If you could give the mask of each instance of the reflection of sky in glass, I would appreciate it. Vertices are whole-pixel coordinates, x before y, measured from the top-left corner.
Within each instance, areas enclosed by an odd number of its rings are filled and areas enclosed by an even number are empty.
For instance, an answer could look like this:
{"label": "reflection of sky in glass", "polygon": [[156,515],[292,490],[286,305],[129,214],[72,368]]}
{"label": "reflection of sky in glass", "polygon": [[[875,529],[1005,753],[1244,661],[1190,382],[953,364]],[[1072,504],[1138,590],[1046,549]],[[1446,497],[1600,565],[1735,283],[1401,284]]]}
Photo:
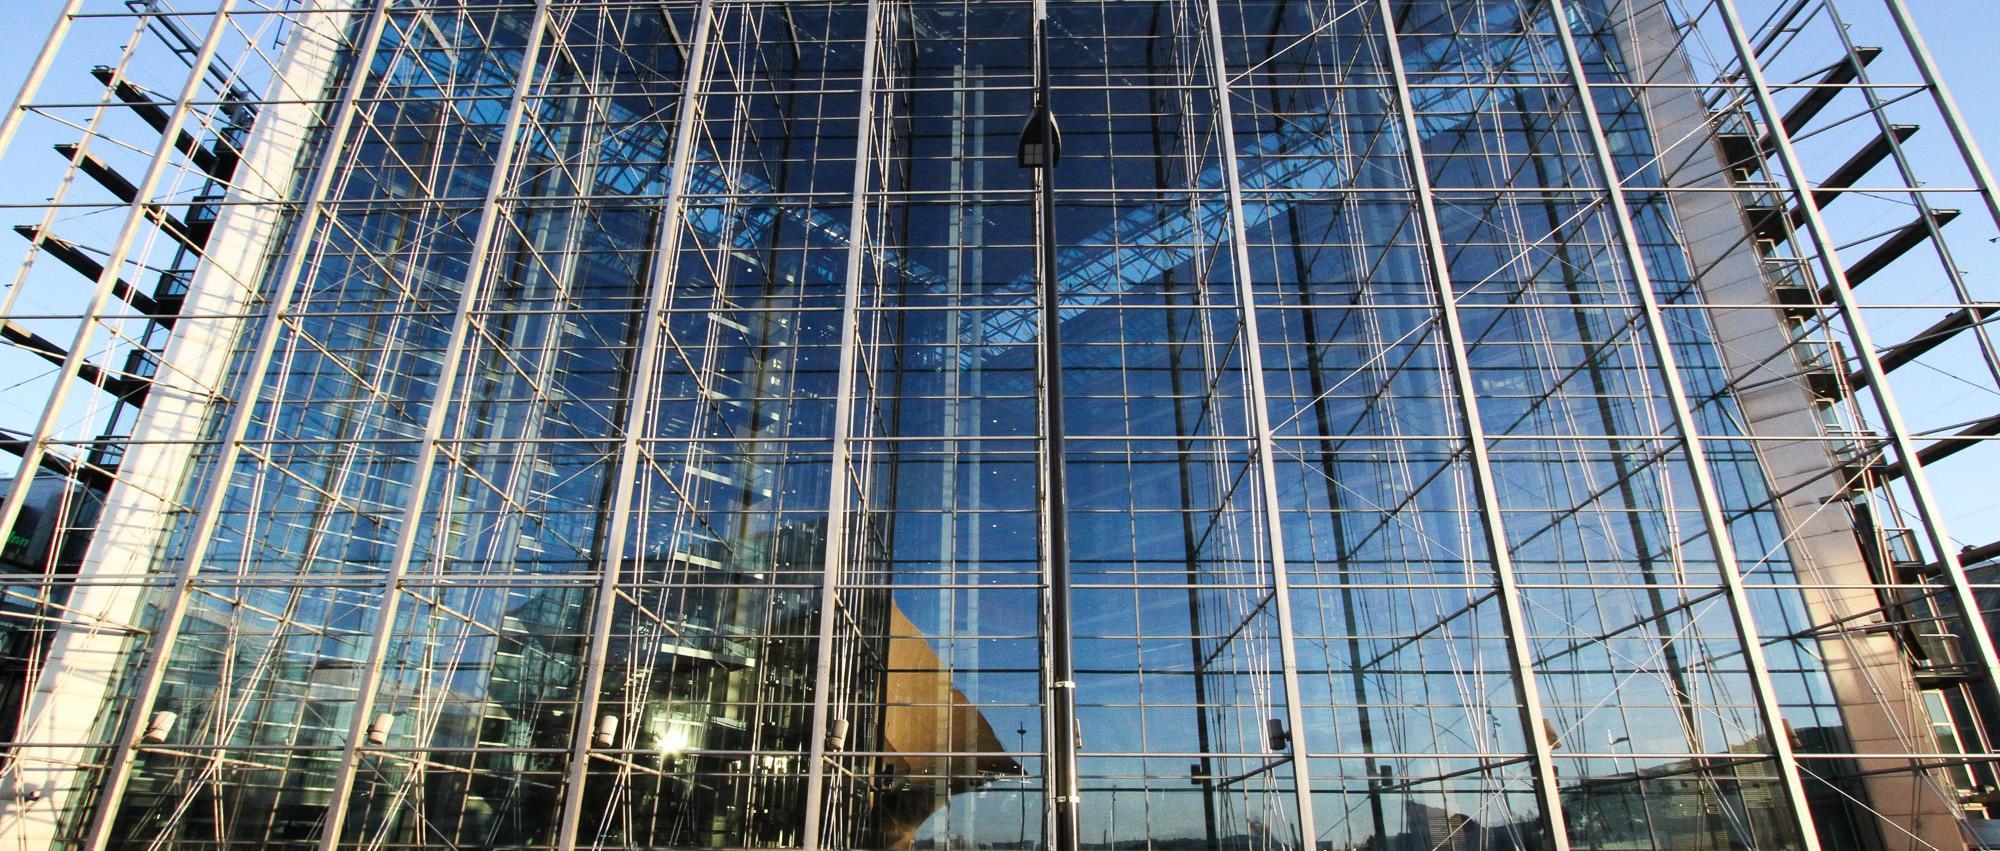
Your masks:
{"label": "reflection of sky in glass", "polygon": [[[1440,214],[1447,264],[1468,327],[1467,377],[1495,441],[1496,495],[1518,571],[1545,585],[1527,596],[1533,661],[1559,727],[1525,734],[1380,49],[1370,21],[1331,37],[1366,67],[1328,87],[1229,91],[1242,206],[1230,206],[1197,18],[1149,18],[1171,5],[1062,3],[1056,104],[1076,147],[1056,175],[1087,844],[1234,837],[1286,845],[1297,828],[1295,769],[1266,744],[1266,722],[1289,719],[1265,511],[1285,538],[1303,713],[1294,733],[1311,751],[1320,840],[1358,844],[1375,831],[1427,843],[1438,829],[1496,847],[1533,831],[1530,734],[1571,750],[1662,752],[1642,759],[1580,757],[1562,769],[1579,816],[1627,829],[1665,811],[1712,812],[1730,836],[1765,836],[1769,797],[1713,790],[1757,778],[1703,767],[1702,785],[1630,794],[1636,769],[1685,769],[1688,753],[1758,748],[1729,623],[1657,611],[1714,585],[1546,34],[1522,36],[1510,2],[1409,4],[1421,31],[1400,46],[1423,85],[1410,91],[1433,178],[1451,189],[1560,187],[1571,195],[1536,204],[1453,195]],[[768,136],[788,120],[851,122],[850,93],[774,106],[783,87],[852,86],[852,55],[783,79],[767,67],[797,24],[827,40],[857,40],[861,4],[724,4],[730,82],[710,91],[689,167],[634,546],[602,680],[618,747],[597,745],[584,778],[605,845],[798,844],[763,816],[802,808],[804,769],[815,745],[830,752],[828,809],[843,843],[1035,840],[1044,793],[1032,239],[1026,181],[1009,154],[1017,118],[930,92],[884,103],[888,166],[858,209],[871,223],[854,253],[842,172],[853,165]],[[564,205],[587,189],[627,206],[578,238],[592,254],[566,272],[521,263],[493,312],[575,316],[496,320],[476,347],[438,574],[490,581],[406,604],[389,700],[433,689],[455,702],[424,728],[406,708],[392,748],[444,742],[538,780],[503,805],[522,821],[545,820],[584,675],[578,634],[591,616],[604,495],[622,485],[604,461],[634,363],[635,287],[648,276],[675,99],[642,87],[601,97],[591,115],[616,129],[582,140],[531,134],[540,166],[589,148],[601,161],[585,185],[537,184],[519,208],[509,252],[563,252]],[[274,364],[298,403],[271,417],[302,469],[332,468],[345,439],[390,447],[356,480],[326,490],[237,473],[252,518],[258,499],[310,519],[245,521],[217,560],[295,568],[289,534],[342,498],[390,501],[414,473],[397,460],[415,419],[331,357]],[[381,372],[426,395],[443,345],[438,319],[466,267],[459,234],[434,239],[406,326],[369,326],[380,295],[370,260],[328,259],[314,285],[347,291],[299,324],[345,353],[408,344]],[[1789,574],[1756,457],[1716,450],[1745,563],[1767,575]],[[852,524],[839,606],[819,606],[832,436],[854,428]],[[1734,406],[1701,314],[1683,312],[1670,330],[1710,434],[1733,434]],[[967,98],[1017,105],[1019,68],[885,56],[884,79],[913,87],[962,84]],[[901,43],[984,39],[1010,52],[1020,8],[897,18]],[[1268,460],[1248,441],[1242,274],[1254,278],[1264,387],[1279,440]],[[406,83],[430,74],[496,88],[510,80],[509,52],[420,51],[397,60]],[[223,627],[234,603],[206,602],[173,701],[231,676]],[[1662,298],[1693,301],[1672,210],[1634,201]],[[1123,123],[1151,106],[1120,98],[1178,61],[1178,125],[1151,129],[1152,154],[1120,147],[1146,132]],[[313,567],[367,584],[383,559],[380,529],[343,528]],[[859,337],[855,423],[833,423],[835,338],[851,320]],[[838,747],[813,739],[811,694],[823,624],[834,637],[827,715],[851,729]],[[1784,660],[1798,717],[1837,724],[1809,652]],[[1651,154],[1650,132],[1629,101],[1612,116],[1621,161],[1638,172]],[[354,641],[289,645],[327,683],[346,682]],[[374,616],[342,591],[299,620],[364,632]],[[368,221],[379,243],[353,251],[401,252],[401,231],[421,216],[393,209]],[[1228,51],[1283,49],[1297,34],[1229,34]],[[311,789],[270,792],[274,822],[310,805]],[[469,96],[457,121],[490,126],[498,101]],[[403,793],[387,769],[357,808]],[[860,280],[859,317],[838,316],[842,288]],[[1230,245],[1240,225],[1251,268],[1238,270]],[[257,606],[292,605],[279,591],[245,592]],[[555,92],[538,119],[574,119]],[[1791,595],[1771,600],[1772,619],[1796,617]],[[191,784],[164,768],[146,775],[156,785]],[[1275,506],[1256,488],[1267,460]]]}

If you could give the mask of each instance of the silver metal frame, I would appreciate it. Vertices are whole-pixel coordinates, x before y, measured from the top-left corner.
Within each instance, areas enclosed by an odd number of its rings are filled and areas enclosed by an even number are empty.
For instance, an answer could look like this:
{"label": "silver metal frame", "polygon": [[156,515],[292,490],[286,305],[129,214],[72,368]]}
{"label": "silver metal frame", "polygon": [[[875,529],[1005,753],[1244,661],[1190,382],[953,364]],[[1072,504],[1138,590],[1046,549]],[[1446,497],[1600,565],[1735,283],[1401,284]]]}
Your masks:
{"label": "silver metal frame", "polygon": [[605,535],[606,545],[594,598],[581,701],[574,726],[557,839],[558,848],[570,851],[578,846],[584,793],[603,688],[611,628],[617,604],[617,580],[623,575],[634,490],[647,454],[641,440],[648,428],[666,315],[664,309],[673,288],[684,223],[688,169],[701,110],[714,23],[713,0],[702,0],[687,57],[687,70],[675,126],[675,136],[667,199],[660,215],[658,248],[647,285],[647,302],[641,317],[641,339],[632,375],[631,398],[624,422]]}
{"label": "silver metal frame", "polygon": [[839,321],[839,359],[831,451],[823,578],[818,601],[818,638],[809,747],[804,836],[806,851],[825,848],[825,826],[830,698],[834,686],[832,648],[838,615],[843,606],[838,592],[847,567],[847,538],[854,499],[851,462],[861,300],[871,231],[868,220],[869,185],[873,167],[875,110],[882,0],[867,0],[855,148],[856,154],[850,210],[844,286]]}
{"label": "silver metal frame", "polygon": [[[1814,85],[1808,82],[1772,82],[1767,44],[1758,44],[1769,28],[1746,26],[1743,10],[1749,0],[1701,0],[1694,19],[1712,11],[1735,59],[1720,81],[1699,81],[1699,86],[1653,81],[1591,82],[1576,35],[1565,25],[1578,2],[1545,0],[1587,150],[1576,156],[1586,158],[1606,197],[1596,199],[1616,245],[1605,247],[1630,276],[1620,283],[1631,286],[1616,306],[1633,314],[1664,387],[1660,388],[1675,434],[1611,437],[1654,440],[1683,454],[1706,540],[1715,547],[1721,588],[1705,584],[1647,586],[1706,591],[1673,608],[1676,613],[1726,605],[1741,645],[1764,751],[1744,762],[1769,759],[1805,851],[1818,851],[1820,826],[1809,806],[1806,779],[1816,777],[1814,759],[1905,760],[1912,764],[1896,770],[1921,776],[1942,764],[1935,755],[1904,747],[1896,751],[1796,752],[1786,720],[1787,699],[1774,680],[1765,645],[1798,638],[1767,635],[1753,601],[1767,586],[1747,581],[1711,456],[1721,442],[1812,444],[1816,451],[1844,440],[1836,435],[1704,434],[1670,329],[1677,312],[1770,306],[1706,303],[1662,304],[1649,267],[1632,195],[1719,194],[1745,202],[1759,192],[1782,193],[1801,215],[1794,234],[1833,299],[1825,326],[1853,345],[1853,364],[1841,364],[1860,385],[1844,403],[1860,409],[1859,393],[1872,393],[1872,416],[1884,429],[1879,443],[1869,442],[1870,451],[1889,449],[1908,494],[1884,492],[1871,497],[1917,515],[1927,557],[1932,558],[1944,583],[1940,588],[1899,582],[1795,581],[1767,587],[1819,590],[1929,590],[1965,615],[1956,619],[1984,676],[1962,687],[2000,706],[2000,654],[1984,619],[1975,592],[1996,586],[1974,583],[1926,471],[1925,442],[2000,440],[2000,434],[1939,435],[1913,428],[1898,407],[1890,372],[1876,346],[1864,310],[1933,309],[1988,310],[1958,268],[1942,224],[1929,215],[1934,199],[1973,193],[2000,228],[2000,191],[1903,0],[1882,0],[1921,85],[1878,82],[1857,68],[1857,80],[1841,89],[1867,107],[1849,118],[1869,117],[1888,139],[1897,173],[1885,185],[1843,188],[1843,191],[1896,193],[1914,203],[1953,290],[1948,304],[1882,304],[1857,300],[1840,247],[1864,242],[1827,221],[1809,174],[1816,166],[1794,143],[1810,133],[1786,130],[1783,101]],[[89,584],[149,586],[145,593],[158,605],[153,635],[138,657],[127,701],[116,730],[103,742],[73,744],[107,750],[94,809],[87,816],[84,846],[94,851],[118,842],[115,823],[136,770],[140,739],[156,707],[195,595],[205,593],[197,580],[217,546],[234,481],[243,468],[269,464],[249,437],[284,335],[301,331],[293,311],[295,292],[308,279],[328,217],[343,203],[332,197],[355,143],[349,139],[370,120],[365,106],[371,76],[365,71],[383,44],[391,0],[320,13],[351,16],[353,67],[327,100],[272,95],[267,102],[309,103],[322,108],[325,143],[300,161],[317,164],[295,200],[227,199],[222,205],[281,205],[294,211],[282,258],[262,285],[264,305],[248,304],[240,313],[181,317],[183,321],[256,322],[236,367],[237,382],[218,401],[229,405],[216,434],[185,441],[191,448],[212,447],[210,481],[191,491],[199,498],[176,527],[184,533],[178,557],[164,552],[154,575],[43,577],[31,581],[50,594]],[[903,92],[889,52],[896,41],[893,3],[868,0],[857,119],[853,182],[848,194],[818,192],[818,197],[847,199],[844,287],[837,316],[840,346],[822,572],[801,594],[818,593],[803,845],[810,849],[841,847],[837,787],[847,775],[828,737],[844,686],[841,659],[835,658],[852,564],[870,498],[869,472],[856,468],[857,457],[866,459],[869,444],[897,437],[857,434],[870,379],[865,335],[870,264],[887,263],[883,235],[872,233],[881,187],[874,187],[890,129],[884,100]],[[1527,626],[1528,592],[1561,585],[1522,580],[1509,548],[1494,454],[1516,435],[1488,435],[1473,382],[1471,350],[1453,280],[1440,209],[1460,194],[1561,193],[1559,189],[1502,187],[1490,191],[1433,186],[1429,169],[1437,163],[1421,145],[1423,94],[1453,85],[1415,79],[1406,65],[1395,0],[1374,0],[1403,151],[1395,152],[1409,172],[1409,187],[1378,190],[1384,198],[1410,191],[1450,389],[1446,392],[1458,409],[1455,427],[1396,437],[1445,445],[1469,473],[1494,581],[1490,584],[1412,583],[1408,588],[1472,588],[1490,592],[1501,614],[1536,795],[1552,848],[1569,848],[1568,825],[1562,807],[1559,761],[1592,757],[1690,759],[1703,755],[1596,752],[1554,741],[1545,731],[1554,729]],[[568,732],[556,845],[564,851],[593,844],[582,836],[587,782],[593,768],[611,755],[594,745],[642,473],[653,459],[654,398],[661,392],[656,374],[670,355],[669,317],[705,309],[673,306],[691,203],[726,198],[690,185],[717,61],[720,8],[729,4],[699,0],[675,125],[664,195],[615,197],[636,203],[656,204],[660,214],[613,469],[604,539],[608,542],[590,557],[598,573],[575,582],[590,592],[579,710]],[[432,583],[411,565],[431,506],[435,468],[453,469],[458,438],[448,432],[463,370],[481,322],[480,300],[516,192],[510,176],[535,116],[529,115],[545,52],[566,49],[547,34],[559,28],[563,5],[556,0],[512,0],[494,9],[534,10],[528,50],[513,83],[492,180],[481,198],[431,200],[478,204],[479,223],[472,240],[472,259],[455,307],[439,379],[421,434],[407,503],[397,512],[399,519],[389,570],[381,576],[332,579],[380,595],[322,834],[316,838],[323,851],[341,846],[349,808],[372,748],[365,741],[395,642],[398,610],[403,595]],[[1225,4],[1203,0],[1192,7],[1203,21],[1208,76],[1202,87],[1213,99],[1222,186],[1199,190],[1226,199],[1228,248],[1241,348],[1251,467],[1256,477],[1256,529],[1268,549],[1256,555],[1262,568],[1268,558],[1269,584],[1226,585],[1231,589],[1268,594],[1277,632],[1293,800],[1304,846],[1317,844],[1319,827],[1307,744],[1316,731],[1310,729],[1294,623],[1293,593],[1331,586],[1320,584],[1287,557],[1277,453],[1296,441],[1370,440],[1372,437],[1287,437],[1272,423],[1273,396],[1285,389],[1266,373],[1247,207],[1265,203],[1261,188],[1247,189],[1239,156],[1234,101],[1248,89],[1232,80],[1221,23]],[[216,0],[209,12],[86,13],[84,0],[69,0],[31,66],[20,94],[0,119],[0,152],[4,152],[31,118],[65,108],[98,108],[118,106],[109,96],[94,105],[40,100],[43,84],[71,31],[81,20],[127,16],[195,20],[209,14],[207,31],[195,49],[177,54],[190,70],[177,95],[159,105],[167,112],[166,128],[130,203],[96,204],[58,196],[50,204],[7,204],[4,207],[46,211],[45,230],[58,210],[123,210],[115,239],[87,300],[77,315],[35,318],[11,310],[22,287],[7,293],[1,319],[73,318],[75,333],[33,431],[24,434],[22,457],[0,510],[0,528],[10,528],[29,504],[29,489],[60,474],[51,472],[50,453],[88,445],[63,439],[75,427],[63,421],[76,385],[93,369],[90,358],[100,327],[121,317],[112,301],[121,272],[131,272],[143,247],[154,194],[177,166],[175,133],[219,104],[204,88],[237,21],[282,12],[239,8],[239,0]],[[1593,95],[1603,89],[1726,92],[1725,105],[1717,110],[1752,107],[1761,117],[1753,136],[1767,131],[1776,187],[1635,186],[1620,174],[1605,116]],[[1044,269],[1041,387],[1043,416],[1037,451],[1044,466],[1042,584],[1045,595],[1067,580],[1061,492],[1064,440],[1059,421],[1051,423],[1046,412],[1060,409],[1060,357],[1050,349],[1060,335],[1054,317],[1056,272]],[[1962,162],[1969,186],[1918,186],[1924,166],[1891,133],[1891,114],[1924,100],[1935,110]],[[1043,832],[1065,848],[1082,842],[1075,838],[1075,803],[1080,794],[1072,737],[1062,723],[1047,723],[1040,751],[1049,764]],[[1016,202],[1036,197],[1045,233],[1054,210],[1054,182],[1046,171],[1032,190],[987,191]],[[1811,624],[1801,635],[1885,629],[1867,613]],[[2000,359],[1982,315],[1971,326],[1987,375],[2000,386]],[[1062,663],[1044,657],[1045,684],[1064,697],[1075,692]],[[94,118],[85,140],[102,144],[107,140],[139,154],[141,148],[105,131],[100,138]],[[1782,0],[1797,9],[1824,7],[1835,21],[1834,0]],[[602,8],[654,8],[648,0],[601,0]],[[1043,600],[1045,625],[1066,619],[1063,608]],[[58,619],[91,615],[40,601]],[[228,745],[188,745],[187,752],[221,754]],[[306,587],[314,580],[271,579],[271,587]],[[1074,438],[1077,446],[1143,436]],[[1980,748],[1961,756],[1967,763],[1996,758]],[[112,441],[134,447],[148,443],[147,435]],[[973,436],[922,438],[939,442],[991,439]],[[1842,33],[1844,56],[1856,55],[1855,42]],[[1798,380],[1798,374],[1785,368],[1771,382]],[[954,91],[1007,91],[1009,87],[958,87]],[[817,447],[825,438],[782,438]],[[1093,751],[1092,756],[1160,756]],[[1168,305],[1160,309],[1209,309],[1202,305]],[[1377,190],[1353,188],[1352,195],[1369,196]],[[1603,583],[1600,587],[1640,587],[1632,583]],[[1325,760],[1351,756],[1343,753],[1320,753]],[[1103,309],[1105,305],[1077,304],[1079,310]],[[1377,86],[1342,82],[1331,88]],[[1825,485],[1836,469],[1811,484]],[[950,310],[988,309],[954,304]],[[1703,27],[1698,21],[1682,21],[1689,28]]]}
{"label": "silver metal frame", "polygon": [[[197,511],[178,571],[160,614],[154,638],[106,764],[84,844],[91,851],[101,851],[109,845],[119,805],[130,778],[134,751],[153,711],[175,643],[183,625],[194,581],[205,560],[230,488],[223,486],[241,453],[268,371],[268,366],[286,324],[284,320],[317,233],[317,224],[338,171],[331,166],[341,161],[368,76],[355,73],[348,82],[330,119],[329,134],[297,220],[293,223],[282,270],[274,276],[259,336],[236,393],[214,467],[219,473]],[[389,0],[377,0],[356,50],[357,57],[372,57],[383,36]],[[172,155],[173,136],[165,133],[155,161],[164,165]],[[201,79],[201,73],[190,73],[187,97],[191,99]],[[218,39],[227,17],[219,14],[213,27]],[[107,263],[107,278],[116,279],[117,265]]]}
{"label": "silver metal frame", "polygon": [[[487,192],[471,242],[469,260],[435,386],[436,392],[428,409],[389,565],[383,579],[380,606],[375,615],[375,628],[363,661],[325,823],[319,842],[320,851],[334,851],[341,844],[349,801],[353,794],[363,744],[375,719],[376,694],[381,686],[389,648],[396,634],[397,618],[417,540],[425,529],[431,483],[438,477],[436,468],[446,424],[458,412],[461,423],[465,414],[453,404],[473,327],[472,310],[482,294],[501,225],[512,209],[501,197],[515,177],[515,161],[522,142],[522,127],[532,88],[542,72],[540,59],[551,17],[552,0],[536,0],[493,164]],[[441,547],[445,526],[432,527]]]}
{"label": "silver metal frame", "polygon": [[1598,178],[1602,181],[1633,290],[1642,307],[1647,335],[1671,407],[1678,443],[1685,453],[1688,471],[1710,543],[1714,548],[1737,638],[1742,643],[1767,744],[1779,764],[1780,781],[1793,814],[1801,848],[1812,851],[1820,849],[1818,834],[1763,649],[1763,634],[1757,629],[1736,551],[1736,544],[1718,497],[1710,465],[1657,296],[1623,184],[1576,40],[1567,23],[1570,19],[1566,0],[1548,0],[1552,23],[1567,66],[1579,114],[1587,128]]}
{"label": "silver metal frame", "polygon": [[1317,849],[1318,838],[1309,761],[1309,726],[1302,702],[1291,595],[1274,456],[1277,450],[1271,422],[1255,291],[1242,205],[1242,190],[1228,70],[1221,32],[1222,19],[1216,0],[1205,0],[1210,68],[1214,88],[1216,133],[1221,149],[1224,181],[1229,201],[1230,251],[1241,319],[1243,368],[1251,435],[1251,455],[1258,468],[1258,503],[1271,570],[1273,607],[1278,630],[1280,662],[1290,740],[1291,766],[1303,848]]}
{"label": "silver metal frame", "polygon": [[1522,731],[1530,747],[1536,795],[1541,808],[1541,818],[1553,850],[1568,851],[1570,844],[1552,747],[1545,734],[1552,728],[1542,704],[1540,687],[1532,664],[1534,651],[1527,639],[1523,604],[1489,456],[1484,425],[1470,380],[1471,369],[1430,177],[1391,0],[1376,0],[1379,30],[1395,89],[1395,107],[1410,184],[1417,197],[1416,210],[1429,280],[1434,286],[1439,329],[1444,335],[1455,397],[1486,544],[1489,550],[1504,630],[1514,668],[1514,683],[1521,702]]}

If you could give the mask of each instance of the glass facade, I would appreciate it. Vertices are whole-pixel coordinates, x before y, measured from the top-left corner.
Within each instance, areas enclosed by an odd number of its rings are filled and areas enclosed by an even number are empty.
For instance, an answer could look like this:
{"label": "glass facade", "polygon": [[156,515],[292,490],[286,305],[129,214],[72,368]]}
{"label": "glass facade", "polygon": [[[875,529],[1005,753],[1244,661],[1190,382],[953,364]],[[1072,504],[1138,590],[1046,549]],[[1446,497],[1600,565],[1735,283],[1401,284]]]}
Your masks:
{"label": "glass facade", "polygon": [[[1657,92],[1659,57],[1632,52],[1674,39],[1667,15],[1608,0],[1049,0],[669,0],[396,1],[312,12],[341,44],[299,97],[325,104],[285,168],[282,223],[252,248],[242,299],[213,400],[187,423],[138,414],[133,439],[184,445],[169,519],[144,550],[143,633],[120,639],[51,847],[170,848],[693,848],[1788,849],[1904,847],[1858,745],[1812,585],[1832,581],[1805,555],[1745,406],[1693,233],[1714,230],[1669,152],[1699,130]],[[1041,66],[1062,146],[1054,168],[1019,165]],[[1758,250],[1734,208],[1722,212],[1740,255]]]}

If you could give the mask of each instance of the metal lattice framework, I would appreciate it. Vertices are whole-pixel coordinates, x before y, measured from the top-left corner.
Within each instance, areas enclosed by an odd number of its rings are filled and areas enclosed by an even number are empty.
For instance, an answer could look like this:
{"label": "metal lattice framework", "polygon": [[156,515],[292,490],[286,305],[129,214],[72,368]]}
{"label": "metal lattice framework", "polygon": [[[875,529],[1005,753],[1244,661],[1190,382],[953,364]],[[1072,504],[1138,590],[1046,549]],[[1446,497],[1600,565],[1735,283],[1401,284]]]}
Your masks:
{"label": "metal lattice framework", "polygon": [[0,129],[23,260],[0,301],[0,359],[14,374],[0,447],[19,461],[0,507],[0,635],[16,684],[0,691],[10,753],[0,773],[0,843],[19,848],[1114,848],[1967,848],[1993,841],[2000,667],[1987,617],[2000,588],[2000,522],[1956,503],[1979,496],[2000,436],[2000,360],[1988,274],[2000,221],[1992,177],[1902,0],[68,0]]}

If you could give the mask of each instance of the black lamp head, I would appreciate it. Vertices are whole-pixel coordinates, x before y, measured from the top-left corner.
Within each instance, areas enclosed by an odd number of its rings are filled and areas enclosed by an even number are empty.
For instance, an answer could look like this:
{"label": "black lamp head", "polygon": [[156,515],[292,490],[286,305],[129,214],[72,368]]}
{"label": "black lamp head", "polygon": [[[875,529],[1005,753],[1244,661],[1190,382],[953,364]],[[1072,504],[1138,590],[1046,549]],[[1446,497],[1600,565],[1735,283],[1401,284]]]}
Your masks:
{"label": "black lamp head", "polygon": [[1020,167],[1026,169],[1052,168],[1059,164],[1061,156],[1061,141],[1060,132],[1052,112],[1045,101],[1039,101],[1020,134],[1017,161]]}

